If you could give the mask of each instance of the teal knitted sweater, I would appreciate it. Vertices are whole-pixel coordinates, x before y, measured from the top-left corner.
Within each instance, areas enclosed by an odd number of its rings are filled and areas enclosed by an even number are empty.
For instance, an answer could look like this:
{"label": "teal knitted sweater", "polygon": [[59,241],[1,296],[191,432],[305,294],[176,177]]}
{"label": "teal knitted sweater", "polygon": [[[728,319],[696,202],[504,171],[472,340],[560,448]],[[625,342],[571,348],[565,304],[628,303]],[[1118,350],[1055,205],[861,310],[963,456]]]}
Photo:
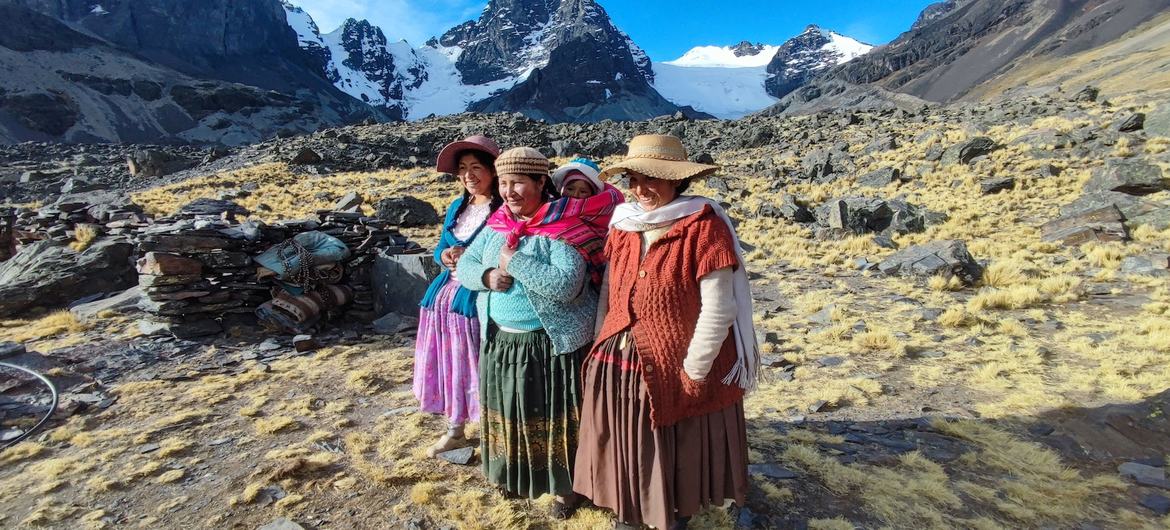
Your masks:
{"label": "teal knitted sweater", "polygon": [[[509,321],[523,322],[531,316],[524,304],[518,304],[508,298],[514,291],[518,294],[517,283],[525,293],[540,322],[552,341],[555,351],[560,354],[570,353],[592,342],[598,298],[595,290],[588,285],[586,265],[579,252],[567,243],[540,236],[525,236],[508,266],[508,273],[514,277],[513,287],[506,293],[491,292],[483,283],[484,272],[498,267],[500,251],[506,241],[502,234],[489,229],[482,232],[467,249],[458,262],[456,275],[463,286],[480,294],[477,300],[477,307],[481,328],[481,343],[486,347],[489,315]],[[492,304],[499,299],[502,308],[492,309]]]}

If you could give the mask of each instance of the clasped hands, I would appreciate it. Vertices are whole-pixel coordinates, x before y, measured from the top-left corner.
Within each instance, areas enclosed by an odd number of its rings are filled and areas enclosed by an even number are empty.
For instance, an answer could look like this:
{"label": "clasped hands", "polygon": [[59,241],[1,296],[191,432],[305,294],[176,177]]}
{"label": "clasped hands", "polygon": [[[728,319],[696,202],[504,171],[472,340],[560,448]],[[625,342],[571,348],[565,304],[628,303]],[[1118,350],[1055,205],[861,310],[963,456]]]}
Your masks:
{"label": "clasped hands", "polygon": [[505,246],[500,250],[499,267],[488,270],[485,274],[483,280],[484,285],[490,290],[500,292],[506,292],[513,286],[514,278],[507,272],[507,268],[516,250]]}

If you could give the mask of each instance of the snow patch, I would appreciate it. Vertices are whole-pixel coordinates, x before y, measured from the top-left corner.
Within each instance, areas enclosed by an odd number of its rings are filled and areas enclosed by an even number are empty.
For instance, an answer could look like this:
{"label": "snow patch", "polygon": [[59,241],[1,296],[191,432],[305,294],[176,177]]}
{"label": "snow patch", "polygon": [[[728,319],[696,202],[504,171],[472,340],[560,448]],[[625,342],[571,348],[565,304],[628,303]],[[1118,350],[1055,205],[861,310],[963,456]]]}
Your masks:
{"label": "snow patch", "polygon": [[761,52],[755,55],[736,56],[731,46],[699,46],[693,48],[677,59],[663,63],[665,64],[682,67],[711,67],[734,68],[750,68],[766,66],[775,55],[779,46],[765,45]]}
{"label": "snow patch", "polygon": [[723,119],[736,119],[765,108],[779,100],[768,95],[764,87],[764,82],[767,77],[766,66],[744,67],[711,67],[681,66],[669,63],[659,63],[654,66],[655,80],[654,88],[665,98],[679,106],[689,106]]}
{"label": "snow patch", "polygon": [[100,16],[110,14],[102,5],[98,4],[94,4],[91,8],[90,13],[91,14]]}

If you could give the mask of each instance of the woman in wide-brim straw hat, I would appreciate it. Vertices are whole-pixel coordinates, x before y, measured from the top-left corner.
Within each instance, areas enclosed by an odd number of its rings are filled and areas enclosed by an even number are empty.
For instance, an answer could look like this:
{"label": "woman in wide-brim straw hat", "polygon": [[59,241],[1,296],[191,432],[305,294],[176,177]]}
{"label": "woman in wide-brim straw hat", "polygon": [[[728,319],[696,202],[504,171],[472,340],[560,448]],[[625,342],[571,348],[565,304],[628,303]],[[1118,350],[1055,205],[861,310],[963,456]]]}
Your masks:
{"label": "woman in wide-brim straw hat", "polygon": [[446,433],[427,450],[431,456],[466,445],[464,424],[479,419],[478,378],[480,341],[475,292],[467,290],[453,275],[458,259],[484,228],[489,214],[501,205],[494,162],[500,151],[496,142],[484,136],[473,136],[446,145],[437,156],[436,170],[457,176],[463,193],[448,207],[439,241],[434,251],[434,260],[444,268],[431,284],[420,304],[420,319],[416,343],[413,390],[423,412],[445,415],[448,423]]}
{"label": "woman in wide-brim straw hat", "polygon": [[627,158],[600,173],[603,180],[624,173],[635,201],[617,207],[605,250],[609,260],[599,301],[597,339],[583,366],[583,400],[574,489],[598,505],[615,511],[618,527],[645,524],[660,528],[685,528],[691,516],[708,507],[734,501],[742,505],[748,488],[746,431],[742,396],[755,385],[759,363],[751,316],[751,298],[741,249],[729,219],[718,204],[705,198],[683,195],[693,179],[712,174],[718,167],[690,162],[680,141],[673,136],[645,135],[632,138]]}

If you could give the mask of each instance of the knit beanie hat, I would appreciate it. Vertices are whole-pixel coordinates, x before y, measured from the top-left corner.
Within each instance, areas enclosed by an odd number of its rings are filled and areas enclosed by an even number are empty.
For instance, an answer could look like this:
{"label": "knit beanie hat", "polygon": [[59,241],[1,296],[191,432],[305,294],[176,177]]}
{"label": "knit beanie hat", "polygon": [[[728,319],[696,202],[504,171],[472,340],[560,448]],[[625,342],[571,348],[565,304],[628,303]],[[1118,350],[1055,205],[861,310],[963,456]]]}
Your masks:
{"label": "knit beanie hat", "polygon": [[577,180],[573,177],[579,175],[589,182],[595,193],[599,192],[603,189],[603,185],[601,181],[598,177],[600,169],[593,161],[582,157],[578,157],[571,160],[564,165],[556,169],[551,175],[555,186],[559,190],[563,190],[566,185],[573,180]]}
{"label": "knit beanie hat", "polygon": [[548,175],[549,171],[549,160],[536,149],[529,147],[517,147],[505,151],[499,155],[495,162],[495,166],[498,174],[525,174]]}

